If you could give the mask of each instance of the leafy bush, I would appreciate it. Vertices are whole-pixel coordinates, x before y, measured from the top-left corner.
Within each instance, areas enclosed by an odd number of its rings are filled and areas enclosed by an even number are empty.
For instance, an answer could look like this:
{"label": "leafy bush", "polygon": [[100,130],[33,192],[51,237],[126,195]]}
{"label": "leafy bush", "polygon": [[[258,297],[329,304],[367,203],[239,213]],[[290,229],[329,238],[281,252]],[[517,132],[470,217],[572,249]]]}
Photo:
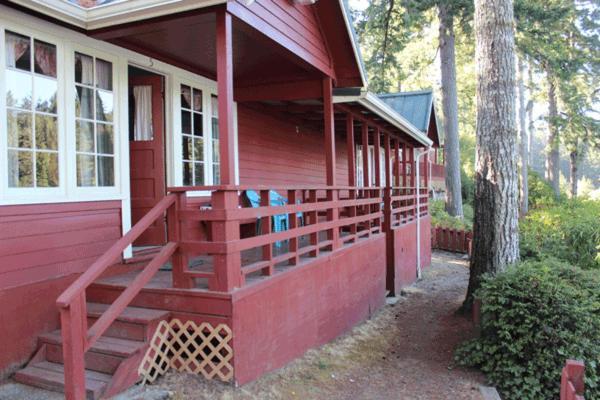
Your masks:
{"label": "leafy bush", "polygon": [[476,295],[482,302],[481,336],[462,345],[457,351],[455,356],[459,364],[480,368],[506,399],[557,399],[559,395],[561,370],[567,359],[583,360],[586,364],[586,399],[600,399],[600,277],[595,273],[566,265],[560,261],[548,259],[543,261],[525,262],[491,278],[486,278]]}
{"label": "leafy bush", "polygon": [[533,209],[556,204],[563,198],[561,197],[557,198],[550,184],[538,173],[530,169],[528,172],[528,202],[529,208]]}
{"label": "leafy bush", "polygon": [[[472,230],[472,208],[467,205],[463,205],[463,211],[465,215],[464,219],[451,216],[445,211],[445,202],[442,200],[430,200],[429,206],[430,208],[430,213],[432,220],[432,226],[464,230]],[[469,211],[469,219],[467,219],[467,211]]]}
{"label": "leafy bush", "polygon": [[539,260],[549,256],[557,258],[586,269],[600,268],[600,201],[582,200],[568,200],[559,203],[532,210],[526,218],[520,223],[520,245],[522,258]]}

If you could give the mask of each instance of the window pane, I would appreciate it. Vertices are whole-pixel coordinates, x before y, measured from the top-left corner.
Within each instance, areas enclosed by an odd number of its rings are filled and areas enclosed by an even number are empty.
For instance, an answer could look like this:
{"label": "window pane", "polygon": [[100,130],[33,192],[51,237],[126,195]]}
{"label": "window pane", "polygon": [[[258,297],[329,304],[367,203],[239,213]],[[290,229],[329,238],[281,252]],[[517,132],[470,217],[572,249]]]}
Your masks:
{"label": "window pane", "polygon": [[202,92],[201,90],[193,89],[193,102],[194,110],[197,111],[201,112],[203,107],[202,106]]}
{"label": "window pane", "polygon": [[114,140],[113,127],[112,125],[97,123],[97,152],[104,154],[114,154]]}
{"label": "window pane", "polygon": [[204,185],[204,164],[202,163],[194,163],[194,175],[195,181],[194,185],[199,186]]}
{"label": "window pane", "polygon": [[31,71],[31,59],[30,38],[26,36],[21,35],[6,31],[5,41],[6,45],[6,54],[7,66],[27,71]]}
{"label": "window pane", "polygon": [[214,118],[218,118],[218,97],[214,95],[211,95],[211,109],[212,115]]}
{"label": "window pane", "polygon": [[188,111],[182,111],[181,116],[182,133],[191,134],[191,113]]}
{"label": "window pane", "polygon": [[213,162],[218,163],[220,162],[219,143],[219,140],[217,139],[213,139],[212,142],[213,158]]}
{"label": "window pane", "polygon": [[42,115],[38,114],[35,118],[35,125],[36,149],[58,150],[58,132],[57,117]]}
{"label": "window pane", "polygon": [[77,121],[76,126],[76,141],[77,151],[86,152],[94,152],[94,124],[90,122],[82,121]]}
{"label": "window pane", "polygon": [[110,62],[99,59],[96,59],[96,87],[107,90],[112,91],[112,63]]}
{"label": "window pane", "polygon": [[96,184],[95,156],[91,155],[77,155],[77,185],[81,187],[84,186],[95,186]]}
{"label": "window pane", "polygon": [[76,88],[76,116],[82,118],[90,119],[94,119],[94,113],[93,94],[95,90],[78,86]]}
{"label": "window pane", "polygon": [[42,152],[36,152],[36,187],[58,187],[59,182],[58,171],[58,153]]}
{"label": "window pane", "polygon": [[7,116],[8,120],[8,147],[31,148],[32,146],[32,114],[28,112],[21,112],[8,110]]}
{"label": "window pane", "polygon": [[57,77],[57,69],[56,46],[54,45],[37,40],[34,40],[34,59],[35,67],[34,69],[36,73],[52,77]]}
{"label": "window pane", "polygon": [[181,106],[182,108],[191,109],[191,90],[189,86],[182,85],[181,88]]}
{"label": "window pane", "polygon": [[187,136],[182,136],[182,159],[185,160],[192,160],[192,138],[191,138]]}
{"label": "window pane", "polygon": [[193,119],[194,135],[197,136],[203,136],[203,119],[202,114],[193,113]]}
{"label": "window pane", "polygon": [[213,183],[214,185],[218,185],[220,182],[220,168],[218,164],[213,164]]}
{"label": "window pane", "polygon": [[27,151],[8,150],[8,169],[9,187],[33,187],[33,152]]}
{"label": "window pane", "polygon": [[192,174],[192,163],[188,162],[183,162],[183,185],[187,186],[191,186],[193,185]]}
{"label": "window pane", "polygon": [[194,139],[194,160],[197,161],[203,161],[204,159],[204,146],[203,139]]}
{"label": "window pane", "polygon": [[98,186],[114,186],[114,157],[98,156]]}
{"label": "window pane", "polygon": [[211,124],[212,126],[212,138],[214,139],[218,139],[219,135],[219,131],[218,120],[217,118],[212,118]]}
{"label": "window pane", "polygon": [[11,107],[17,107],[27,109],[31,109],[32,95],[32,78],[30,74],[12,70],[6,70],[6,93],[7,105]]}
{"label": "window pane", "polygon": [[113,122],[113,94],[109,92],[98,90],[96,99],[97,115],[96,119],[102,121],[106,121]]}
{"label": "window pane", "polygon": [[53,79],[40,77],[34,77],[35,97],[35,107],[37,111],[52,113],[57,113],[57,81]]}
{"label": "window pane", "polygon": [[78,53],[75,53],[75,82],[79,83],[92,86],[94,77],[93,58],[89,56]]}

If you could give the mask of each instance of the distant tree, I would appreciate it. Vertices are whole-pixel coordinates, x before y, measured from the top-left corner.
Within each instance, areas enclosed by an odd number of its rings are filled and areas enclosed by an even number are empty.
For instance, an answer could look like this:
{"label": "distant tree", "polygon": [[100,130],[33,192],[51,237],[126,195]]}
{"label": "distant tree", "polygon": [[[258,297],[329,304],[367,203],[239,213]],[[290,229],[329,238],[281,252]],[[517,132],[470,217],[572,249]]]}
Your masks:
{"label": "distant tree", "polygon": [[516,96],[514,22],[512,0],[475,0],[475,23],[477,78],[477,123],[475,211],[473,241],[473,252],[471,257],[469,286],[463,309],[471,309],[474,293],[480,286],[483,274],[495,274],[504,270],[509,265],[519,260],[517,147],[517,130],[515,116],[515,106]]}
{"label": "distant tree", "polygon": [[525,89],[525,63],[522,56],[518,58],[518,87],[519,91],[518,95],[519,101],[518,107],[519,125],[520,147],[520,199],[519,214],[521,218],[525,217],[528,212],[528,182],[529,154],[528,147],[529,143],[528,136],[528,131],[526,125],[526,114],[527,110],[526,101],[527,96]]}

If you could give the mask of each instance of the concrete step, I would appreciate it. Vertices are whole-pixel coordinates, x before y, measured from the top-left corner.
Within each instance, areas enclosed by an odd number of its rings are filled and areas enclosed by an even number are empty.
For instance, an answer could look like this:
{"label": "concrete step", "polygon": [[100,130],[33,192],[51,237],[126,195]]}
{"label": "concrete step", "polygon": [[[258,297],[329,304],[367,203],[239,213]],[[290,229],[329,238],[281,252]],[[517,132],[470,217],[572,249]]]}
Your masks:
{"label": "concrete step", "polygon": [[[29,366],[15,374],[14,379],[18,382],[48,390],[64,393],[64,365],[46,361],[42,361]],[[111,375],[93,371],[85,370],[86,379],[85,383],[86,389],[86,399],[91,400],[101,399],[102,394],[112,379]]]}

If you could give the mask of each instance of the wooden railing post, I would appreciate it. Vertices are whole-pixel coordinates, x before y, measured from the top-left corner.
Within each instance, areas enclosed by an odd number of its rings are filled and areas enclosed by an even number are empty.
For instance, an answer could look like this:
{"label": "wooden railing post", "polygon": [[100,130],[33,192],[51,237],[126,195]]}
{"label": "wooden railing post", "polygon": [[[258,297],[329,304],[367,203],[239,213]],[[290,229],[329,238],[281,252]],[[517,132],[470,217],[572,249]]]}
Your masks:
{"label": "wooden railing post", "polygon": [[[298,237],[294,237],[289,240],[289,252],[294,253],[294,257],[290,259],[290,265],[298,265],[300,261],[298,252],[299,246]],[[297,213],[294,212],[289,215],[289,229],[291,230],[295,229],[299,227],[299,219]],[[288,190],[288,204],[293,205],[297,203],[297,190]]]}
{"label": "wooden railing post", "polygon": [[188,258],[181,248],[181,244],[183,240],[183,233],[182,224],[179,217],[180,211],[185,210],[187,198],[186,192],[178,192],[176,201],[167,211],[168,241],[174,243],[178,243],[178,248],[172,258],[172,284],[174,288],[189,289],[194,287],[194,280],[190,277],[186,276],[186,272],[188,265]]}
{"label": "wooden railing post", "polygon": [[[268,262],[268,266],[262,270],[262,274],[268,276],[273,275],[274,270],[274,266],[272,262],[273,256],[273,243],[269,243],[262,246],[262,260]],[[261,229],[261,235],[269,235],[271,232],[271,217],[267,216],[260,219]],[[269,207],[271,203],[270,198],[270,190],[260,190],[260,207]]]}
{"label": "wooden railing post", "polygon": [[85,372],[85,365],[84,356],[86,348],[87,324],[87,314],[85,308],[85,292],[83,292],[67,307],[60,309],[61,325],[63,341],[63,359],[65,379],[65,398],[68,400],[84,400],[86,397]]}
{"label": "wooden railing post", "polygon": [[[226,250],[225,252],[213,255],[214,277],[209,281],[209,286],[211,290],[228,292],[237,287],[242,287],[244,279],[241,270],[241,255],[240,251],[232,251]],[[224,221],[214,221],[212,224],[212,240],[227,245],[240,239],[240,225],[239,220],[228,220]],[[212,206],[214,210],[232,210],[238,208],[239,201],[237,190],[217,190],[212,193]]]}

